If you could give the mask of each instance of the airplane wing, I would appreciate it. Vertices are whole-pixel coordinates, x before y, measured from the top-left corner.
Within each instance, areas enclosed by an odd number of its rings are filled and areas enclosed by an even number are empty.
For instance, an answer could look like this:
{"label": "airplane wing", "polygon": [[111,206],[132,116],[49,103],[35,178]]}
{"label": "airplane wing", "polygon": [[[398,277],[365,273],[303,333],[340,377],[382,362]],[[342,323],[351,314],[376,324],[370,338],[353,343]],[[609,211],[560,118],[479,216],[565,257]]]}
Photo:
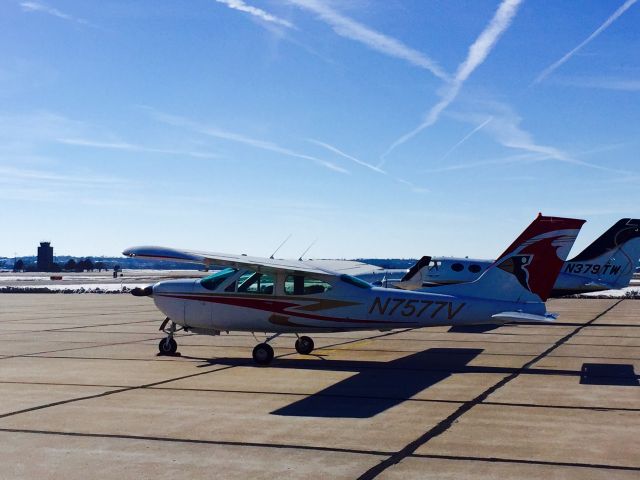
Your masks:
{"label": "airplane wing", "polygon": [[217,266],[237,268],[248,268],[262,272],[274,272],[283,271],[329,275],[339,275],[345,271],[337,271],[327,268],[321,264],[315,265],[310,261],[283,260],[241,255],[185,250],[154,246],[141,246],[126,249],[122,254],[134,258],[143,258],[157,260],[167,260],[181,262],[202,264],[206,266]]}
{"label": "airplane wing", "polygon": [[345,273],[354,276],[386,272],[386,269],[381,267],[353,260],[332,260],[317,259],[313,260],[303,260],[302,263],[324,269],[339,273]]}
{"label": "airplane wing", "polygon": [[492,318],[502,322],[517,322],[551,323],[556,320],[557,314],[550,313],[545,315],[539,315],[523,313],[523,312],[508,311],[506,312],[502,312],[492,315]]}

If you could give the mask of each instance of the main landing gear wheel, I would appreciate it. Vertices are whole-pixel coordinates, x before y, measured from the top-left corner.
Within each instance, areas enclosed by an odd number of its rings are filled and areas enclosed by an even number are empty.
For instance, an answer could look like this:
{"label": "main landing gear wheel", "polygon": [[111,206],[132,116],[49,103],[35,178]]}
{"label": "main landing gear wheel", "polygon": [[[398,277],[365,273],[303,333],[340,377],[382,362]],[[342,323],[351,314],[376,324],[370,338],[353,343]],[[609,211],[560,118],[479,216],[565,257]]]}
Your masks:
{"label": "main landing gear wheel", "polygon": [[313,351],[314,347],[314,342],[310,337],[306,336],[302,336],[297,339],[295,343],[295,347],[296,351],[300,354],[307,355]]}
{"label": "main landing gear wheel", "polygon": [[176,353],[177,349],[177,343],[172,337],[167,337],[160,340],[158,347],[159,347],[159,351],[161,355],[172,355]]}
{"label": "main landing gear wheel", "polygon": [[260,343],[254,347],[253,352],[253,358],[256,363],[260,365],[268,365],[272,361],[274,357],[274,353],[273,349],[269,344],[265,343]]}

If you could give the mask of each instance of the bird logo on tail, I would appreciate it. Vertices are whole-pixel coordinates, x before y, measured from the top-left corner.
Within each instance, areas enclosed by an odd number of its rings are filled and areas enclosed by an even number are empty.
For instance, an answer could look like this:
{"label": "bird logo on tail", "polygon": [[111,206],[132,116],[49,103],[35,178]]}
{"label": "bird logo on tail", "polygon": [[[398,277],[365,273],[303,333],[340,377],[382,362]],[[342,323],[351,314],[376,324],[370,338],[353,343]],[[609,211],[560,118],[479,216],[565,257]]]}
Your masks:
{"label": "bird logo on tail", "polygon": [[526,243],[520,251],[510,256],[497,266],[498,268],[515,276],[522,287],[544,299],[556,278],[551,278],[550,272],[559,272],[564,262],[558,255],[558,250],[569,241],[573,241],[576,236],[557,235],[549,236],[543,234]]}

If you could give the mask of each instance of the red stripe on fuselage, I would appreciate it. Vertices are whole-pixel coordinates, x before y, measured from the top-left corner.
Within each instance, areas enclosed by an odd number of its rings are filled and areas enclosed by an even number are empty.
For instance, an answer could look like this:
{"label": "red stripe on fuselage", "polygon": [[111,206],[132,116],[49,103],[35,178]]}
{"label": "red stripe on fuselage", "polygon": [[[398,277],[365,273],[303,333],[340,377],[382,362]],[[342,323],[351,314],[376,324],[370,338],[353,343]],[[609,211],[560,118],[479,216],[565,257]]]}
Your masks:
{"label": "red stripe on fuselage", "polygon": [[[330,321],[342,323],[375,324],[403,324],[412,325],[416,323],[414,322],[362,320],[320,316],[296,311],[287,311],[288,308],[302,307],[302,305],[290,302],[277,300],[267,300],[244,297],[230,297],[226,296],[177,294],[159,294],[159,296],[221,304],[248,308],[290,316],[323,321]],[[319,301],[314,299],[308,299],[311,301]]]}

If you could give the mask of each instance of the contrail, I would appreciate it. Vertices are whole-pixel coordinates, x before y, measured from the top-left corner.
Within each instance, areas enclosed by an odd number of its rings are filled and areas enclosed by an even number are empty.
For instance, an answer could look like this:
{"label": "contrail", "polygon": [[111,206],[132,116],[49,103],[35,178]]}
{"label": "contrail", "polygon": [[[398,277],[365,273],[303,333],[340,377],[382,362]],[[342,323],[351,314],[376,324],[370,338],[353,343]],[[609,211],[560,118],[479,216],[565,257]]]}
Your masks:
{"label": "contrail", "polygon": [[24,1],[19,4],[25,12],[39,12],[48,14],[54,16],[58,18],[83,24],[89,25],[89,22],[83,19],[72,16],[57,9],[36,1]]}
{"label": "contrail", "polygon": [[238,133],[222,130],[213,126],[199,123],[180,116],[172,115],[160,112],[151,108],[147,108],[157,120],[170,125],[186,128],[204,135],[222,139],[247,145],[256,148],[276,153],[295,158],[311,161],[324,167],[340,173],[349,174],[349,171],[331,162],[319,158],[294,151],[276,144],[272,142],[248,137]]}
{"label": "contrail", "polygon": [[386,55],[404,60],[415,66],[428,70],[435,76],[444,80],[448,80],[449,76],[436,62],[422,53],[407,46],[398,40],[378,32],[341,14],[319,0],[286,0],[287,2],[316,14],[318,18],[331,26],[336,34],[358,42],[370,48]]}
{"label": "contrail", "polygon": [[290,28],[295,28],[292,23],[284,19],[280,18],[261,9],[247,4],[242,0],[215,0],[216,2],[224,4],[233,9],[247,13],[264,21],[281,25]]}
{"label": "contrail", "polygon": [[335,153],[356,163],[360,165],[382,174],[386,174],[385,171],[375,166],[363,161],[343,152],[337,148],[329,144],[313,139],[307,139],[308,142],[315,144]]}
{"label": "contrail", "polygon": [[165,154],[170,155],[189,156],[199,158],[219,158],[219,155],[204,152],[158,148],[123,142],[106,142],[80,138],[58,138],[56,141],[63,144],[84,147],[103,149],[123,150],[124,151],[143,152]]}
{"label": "contrail", "polygon": [[565,55],[560,59],[548,67],[542,72],[539,75],[532,84],[538,84],[547,77],[555,70],[571,58],[576,53],[606,29],[638,0],[627,0],[624,4],[617,9],[605,22],[588,37],[576,47]]}
{"label": "contrail", "polygon": [[379,168],[386,162],[386,158],[393,150],[407,141],[426,128],[436,123],[441,113],[454,101],[463,85],[476,68],[484,62],[502,34],[510,25],[522,0],[504,0],[500,5],[491,21],[470,47],[466,59],[459,65],[455,77],[450,83],[447,90],[438,103],[428,112],[424,121],[417,127],[397,140],[384,152],[378,165]]}
{"label": "contrail", "polygon": [[466,135],[452,147],[440,158],[439,163],[446,159],[449,155],[461,145],[472,136],[487,125],[487,124],[493,120],[493,117],[489,117],[489,118],[477,126]]}

